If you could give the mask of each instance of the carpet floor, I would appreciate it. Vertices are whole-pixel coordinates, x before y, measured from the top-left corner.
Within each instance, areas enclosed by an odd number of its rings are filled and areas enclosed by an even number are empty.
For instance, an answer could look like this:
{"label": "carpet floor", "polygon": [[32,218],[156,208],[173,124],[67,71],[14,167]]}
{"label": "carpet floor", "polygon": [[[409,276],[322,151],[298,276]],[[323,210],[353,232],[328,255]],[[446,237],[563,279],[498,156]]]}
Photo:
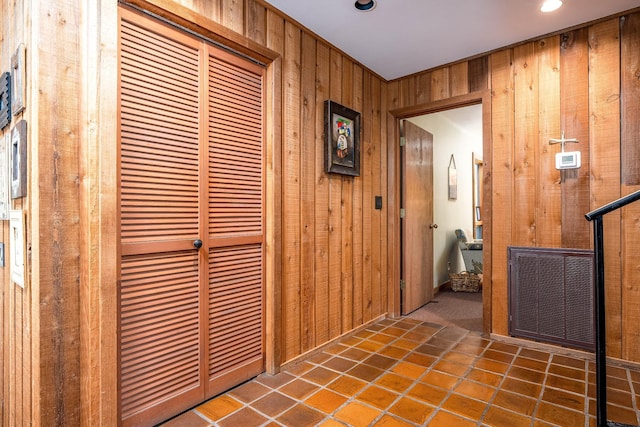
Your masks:
{"label": "carpet floor", "polygon": [[471,331],[482,332],[482,292],[455,292],[449,289],[445,289],[437,293],[432,301],[419,308],[413,312],[407,315],[407,317],[425,322],[440,324],[440,325],[457,327]]}

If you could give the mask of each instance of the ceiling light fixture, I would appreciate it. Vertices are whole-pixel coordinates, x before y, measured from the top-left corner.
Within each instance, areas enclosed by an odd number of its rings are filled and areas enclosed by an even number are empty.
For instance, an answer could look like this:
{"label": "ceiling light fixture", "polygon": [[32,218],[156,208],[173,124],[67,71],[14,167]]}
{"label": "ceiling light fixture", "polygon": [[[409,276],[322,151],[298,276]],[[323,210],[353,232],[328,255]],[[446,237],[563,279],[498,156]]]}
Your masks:
{"label": "ceiling light fixture", "polygon": [[556,10],[562,6],[562,0],[545,0],[540,9],[543,12],[551,12]]}
{"label": "ceiling light fixture", "polygon": [[361,11],[367,11],[371,10],[375,7],[375,3],[374,0],[356,0],[355,4],[355,8]]}

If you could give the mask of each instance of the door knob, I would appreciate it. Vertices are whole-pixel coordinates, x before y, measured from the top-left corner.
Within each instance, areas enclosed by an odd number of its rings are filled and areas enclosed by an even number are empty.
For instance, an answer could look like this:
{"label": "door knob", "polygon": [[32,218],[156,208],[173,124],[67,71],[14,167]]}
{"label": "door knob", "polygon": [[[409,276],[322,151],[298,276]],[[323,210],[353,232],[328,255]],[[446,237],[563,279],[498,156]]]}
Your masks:
{"label": "door knob", "polygon": [[193,245],[196,249],[200,249],[201,248],[203,243],[202,240],[198,239],[196,239],[195,241],[194,239]]}
{"label": "door knob", "polygon": [[438,227],[438,225],[436,224],[431,224],[428,226],[432,229],[437,229]]}

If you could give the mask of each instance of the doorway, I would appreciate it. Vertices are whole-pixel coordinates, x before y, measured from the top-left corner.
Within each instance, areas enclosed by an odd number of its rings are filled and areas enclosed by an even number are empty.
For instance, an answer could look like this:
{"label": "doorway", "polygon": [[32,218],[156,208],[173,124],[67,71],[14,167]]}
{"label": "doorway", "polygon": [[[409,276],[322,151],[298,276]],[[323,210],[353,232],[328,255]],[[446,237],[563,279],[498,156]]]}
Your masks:
{"label": "doorway", "polygon": [[[465,230],[469,240],[474,238],[483,239],[484,258],[488,257],[490,221],[489,210],[479,202],[490,199],[486,195],[490,187],[486,164],[482,159],[489,153],[489,143],[488,100],[484,94],[471,95],[459,97],[405,110],[395,115],[399,123],[405,119],[434,134],[433,147],[433,201],[434,211],[431,225],[438,225],[433,231],[433,266],[432,285],[433,301],[424,305],[412,314],[416,316],[433,311],[437,313],[443,321],[480,332],[490,332],[490,281],[487,276],[490,266],[490,260],[483,261],[484,281],[481,291],[475,294],[449,291],[449,274],[467,270],[459,248],[455,230],[461,229]],[[444,301],[445,296],[460,297],[461,304],[473,306],[473,310],[462,309],[452,313],[452,319],[447,319],[447,313],[441,311],[450,303],[451,297]],[[449,170],[452,166],[456,169],[457,191],[450,193]],[[406,252],[413,249],[406,248],[403,242],[399,256],[402,276],[405,266]],[[472,311],[474,319],[455,319]],[[400,156],[400,171],[404,166],[404,159]],[[454,302],[453,306],[459,308],[460,304]],[[402,314],[407,313],[403,306]]]}

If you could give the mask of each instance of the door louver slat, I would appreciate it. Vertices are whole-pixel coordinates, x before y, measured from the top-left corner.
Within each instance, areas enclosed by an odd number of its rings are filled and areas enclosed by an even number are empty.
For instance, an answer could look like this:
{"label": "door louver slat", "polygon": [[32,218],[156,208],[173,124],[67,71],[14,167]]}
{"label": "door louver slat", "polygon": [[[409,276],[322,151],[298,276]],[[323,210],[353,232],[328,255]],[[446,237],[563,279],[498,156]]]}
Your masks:
{"label": "door louver slat", "polygon": [[230,236],[240,234],[262,234],[262,228],[262,92],[261,78],[252,73],[220,60],[210,57],[209,61],[210,71],[210,119],[215,132],[210,133],[209,164],[209,184],[210,234],[214,237]]}
{"label": "door louver slat", "polygon": [[[121,310],[121,389],[124,418],[143,408],[199,385],[199,301],[197,258],[195,253],[168,253],[125,257],[122,261]],[[163,274],[167,271],[182,272],[178,277]],[[157,334],[158,330],[173,330],[171,334]],[[148,286],[151,280],[155,280],[157,287]],[[185,331],[183,324],[188,323],[191,327]],[[176,329],[183,331],[176,337]]]}
{"label": "door louver slat", "polygon": [[[122,244],[148,240],[170,234],[177,238],[190,238],[198,235],[198,223],[187,219],[198,218],[198,190],[199,116],[198,112],[199,96],[198,49],[180,43],[123,20],[122,25],[122,50],[121,54],[122,70],[121,117],[122,134],[121,141],[121,208]],[[138,107],[142,104],[147,106],[142,110]],[[174,116],[174,121],[165,119]],[[175,216],[166,215],[175,211]]]}
{"label": "door louver slat", "polygon": [[[210,256],[210,328],[209,332],[210,346],[210,361],[209,376],[214,377],[222,374],[231,366],[251,362],[262,357],[262,262],[254,262],[262,259],[262,245],[245,245],[247,246],[215,249]],[[244,276],[245,280],[239,281],[238,276]]]}

